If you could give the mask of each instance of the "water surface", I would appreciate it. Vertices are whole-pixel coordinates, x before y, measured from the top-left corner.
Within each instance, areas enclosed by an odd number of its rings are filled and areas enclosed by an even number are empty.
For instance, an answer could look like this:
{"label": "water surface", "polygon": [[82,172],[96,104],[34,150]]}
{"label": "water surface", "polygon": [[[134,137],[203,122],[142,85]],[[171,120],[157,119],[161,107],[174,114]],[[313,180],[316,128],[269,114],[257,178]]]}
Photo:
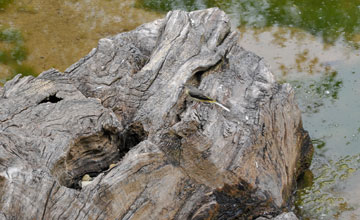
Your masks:
{"label": "water surface", "polygon": [[40,0],[20,0],[14,1],[4,0],[0,0],[0,85],[7,79],[11,78],[18,73],[36,75],[50,68],[55,68],[63,71],[69,66],[91,51],[96,46],[99,39],[108,36],[114,35],[118,33],[131,30],[144,23],[152,21],[163,16],[157,12],[153,12],[134,7],[135,1],[129,0],[65,0],[63,1],[51,0],[44,1]]}

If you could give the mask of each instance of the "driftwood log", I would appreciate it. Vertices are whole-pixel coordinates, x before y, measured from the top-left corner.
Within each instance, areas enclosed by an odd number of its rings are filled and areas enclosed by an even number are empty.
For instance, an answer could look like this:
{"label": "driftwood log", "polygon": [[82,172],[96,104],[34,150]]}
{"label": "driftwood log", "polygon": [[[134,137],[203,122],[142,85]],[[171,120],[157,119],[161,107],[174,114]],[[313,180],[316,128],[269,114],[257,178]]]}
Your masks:
{"label": "driftwood log", "polygon": [[[297,177],[308,167],[311,160],[312,148],[308,134],[303,130],[300,111],[294,100],[294,92],[288,84],[278,84],[262,58],[242,48],[236,31],[231,30],[228,17],[218,9],[214,8],[195,12],[171,11],[165,18],[143,25],[132,31],[100,40],[97,48],[62,73],[54,69],[44,72],[36,78],[17,76],[0,89],[0,219],[200,219],[262,219],[276,216],[289,208]],[[197,103],[184,94],[184,84],[192,84],[231,109],[230,113],[209,103]],[[292,218],[276,218],[281,219],[297,219],[292,213]]]}

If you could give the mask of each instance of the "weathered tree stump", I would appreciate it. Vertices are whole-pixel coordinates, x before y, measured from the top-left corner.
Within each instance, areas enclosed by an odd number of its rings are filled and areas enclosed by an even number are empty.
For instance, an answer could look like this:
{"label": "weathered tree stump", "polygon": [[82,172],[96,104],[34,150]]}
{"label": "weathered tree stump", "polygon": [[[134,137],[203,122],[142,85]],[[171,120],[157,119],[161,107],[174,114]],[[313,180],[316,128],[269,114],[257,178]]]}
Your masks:
{"label": "weathered tree stump", "polygon": [[[195,12],[171,11],[165,18],[141,26],[135,30],[109,38],[101,39],[96,49],[62,73],[51,69],[36,77],[16,77],[7,83],[0,91],[0,219],[252,219],[262,216],[276,216],[290,205],[292,192],[296,184],[296,178],[310,164],[312,148],[307,132],[303,130],[300,112],[294,100],[294,92],[288,84],[278,85],[262,58],[241,48],[236,31],[231,31],[228,17],[218,9],[214,8]],[[192,84],[230,108],[232,112],[227,112],[215,105],[193,102],[184,93],[183,84]],[[86,173],[94,180],[85,183],[80,181]]]}

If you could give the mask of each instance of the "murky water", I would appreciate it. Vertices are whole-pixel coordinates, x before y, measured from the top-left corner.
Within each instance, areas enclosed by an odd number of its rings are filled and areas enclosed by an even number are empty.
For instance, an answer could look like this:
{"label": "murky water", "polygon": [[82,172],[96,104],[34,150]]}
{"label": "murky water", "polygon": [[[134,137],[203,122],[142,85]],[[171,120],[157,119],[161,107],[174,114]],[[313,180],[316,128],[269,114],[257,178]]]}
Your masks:
{"label": "murky water", "polygon": [[97,43],[100,38],[112,35],[133,29],[146,22],[152,21],[164,15],[155,12],[147,11],[134,7],[135,0],[66,0],[62,1],[52,0],[0,0],[0,78],[4,83],[4,79],[12,78],[17,73],[36,75],[45,70],[51,68],[55,68],[62,71],[88,53],[92,48],[96,47]]}
{"label": "murky water", "polygon": [[286,0],[265,0],[261,1],[239,0],[225,0],[221,1],[205,0],[125,0],[71,0],[61,1],[21,0],[17,1],[7,0],[0,0],[0,80],[4,80],[19,72],[26,74],[36,74],[52,67],[63,70],[86,54],[95,46],[100,38],[132,29],[141,24],[162,17],[167,10],[178,9],[193,10],[216,6],[226,11],[232,19],[233,26],[238,28],[241,33],[239,41],[242,46],[265,58],[279,81],[291,83],[296,90],[298,103],[302,110],[304,127],[310,132],[316,151],[306,187],[297,192],[296,211],[305,219],[360,219],[359,193],[360,165],[360,7],[359,0],[296,1]]}

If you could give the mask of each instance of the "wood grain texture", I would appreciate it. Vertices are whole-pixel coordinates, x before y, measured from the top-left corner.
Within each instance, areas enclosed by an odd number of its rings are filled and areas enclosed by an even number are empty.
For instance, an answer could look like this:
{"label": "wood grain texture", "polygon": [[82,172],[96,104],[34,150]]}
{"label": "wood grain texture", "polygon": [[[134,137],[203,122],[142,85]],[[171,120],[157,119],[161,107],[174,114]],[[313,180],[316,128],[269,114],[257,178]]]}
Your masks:
{"label": "wood grain texture", "polygon": [[[100,40],[97,48],[62,73],[55,70],[46,71],[36,78],[30,76],[21,78],[17,76],[0,89],[0,218],[5,219],[219,219],[254,219],[261,216],[275,216],[290,205],[292,192],[296,185],[296,178],[311,164],[312,146],[307,132],[303,130],[300,111],[294,99],[294,92],[288,84],[278,85],[262,58],[242,48],[236,31],[231,30],[228,16],[217,8],[193,12],[171,11],[165,18],[143,25],[132,31]],[[231,112],[222,111],[218,106],[195,102],[186,98],[183,87],[187,83],[195,85],[207,94],[230,108]],[[86,173],[94,180],[82,188],[81,181]]]}

